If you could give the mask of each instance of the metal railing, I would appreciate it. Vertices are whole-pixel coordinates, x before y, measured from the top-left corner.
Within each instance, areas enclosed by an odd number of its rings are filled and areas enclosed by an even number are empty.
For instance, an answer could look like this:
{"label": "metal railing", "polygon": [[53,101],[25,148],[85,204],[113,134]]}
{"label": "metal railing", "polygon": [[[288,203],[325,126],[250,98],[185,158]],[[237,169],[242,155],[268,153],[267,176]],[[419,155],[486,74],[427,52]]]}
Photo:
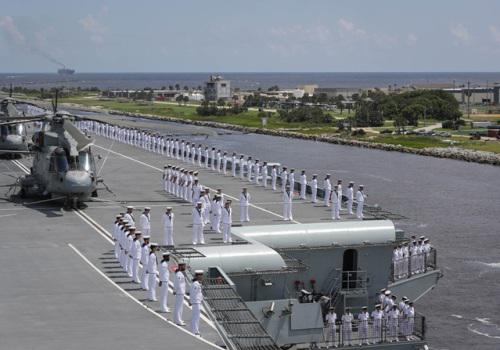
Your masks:
{"label": "metal railing", "polygon": [[209,277],[204,280],[203,285],[203,290],[204,298],[208,305],[211,314],[217,324],[227,345],[230,350],[278,350],[279,348],[274,341],[255,317],[236,290],[234,285],[227,275],[221,270],[217,268],[209,268]]}
{"label": "metal railing", "polygon": [[407,257],[398,259],[393,261],[391,265],[391,278],[393,282],[399,280],[411,277],[415,275],[438,269],[437,268],[437,250],[431,247],[431,251],[427,253],[422,253],[411,255]]}
{"label": "metal railing", "polygon": [[340,320],[336,322],[335,326],[328,324],[325,325],[323,336],[323,341],[326,346],[335,346],[340,347],[356,345],[361,345],[385,343],[396,342],[421,341],[425,339],[425,317],[417,313],[413,318],[409,318],[401,317],[395,320],[384,318],[377,320],[372,319],[365,321],[354,320],[350,323],[344,324]]}

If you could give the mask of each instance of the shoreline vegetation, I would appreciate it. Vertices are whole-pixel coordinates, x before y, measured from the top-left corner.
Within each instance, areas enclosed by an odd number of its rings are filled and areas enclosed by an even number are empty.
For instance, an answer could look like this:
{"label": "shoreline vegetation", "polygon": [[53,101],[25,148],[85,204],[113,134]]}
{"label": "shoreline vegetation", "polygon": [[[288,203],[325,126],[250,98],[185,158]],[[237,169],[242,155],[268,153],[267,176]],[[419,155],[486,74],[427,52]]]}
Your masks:
{"label": "shoreline vegetation", "polygon": [[[138,101],[122,101],[103,99],[93,96],[63,98],[59,101],[71,107],[86,108],[92,111],[98,110],[111,114],[121,114],[133,117],[159,120],[239,131],[239,132],[265,134],[275,136],[295,138],[344,145],[429,156],[495,165],[500,166],[500,142],[495,140],[470,140],[465,132],[454,134],[449,137],[440,137],[430,136],[386,134],[379,131],[391,128],[390,124],[375,128],[368,127],[362,128],[364,132],[355,136],[340,132],[335,122],[327,125],[307,122],[286,122],[279,118],[276,113],[268,113],[267,125],[263,126],[261,121],[262,113],[255,109],[251,109],[235,114],[230,113],[220,116],[203,116],[196,113],[197,105],[182,105],[174,103]],[[431,125],[437,121],[428,119],[425,123],[418,122],[418,128]],[[333,120],[340,119],[340,113],[338,111],[328,113]],[[345,110],[342,119],[349,115]]]}

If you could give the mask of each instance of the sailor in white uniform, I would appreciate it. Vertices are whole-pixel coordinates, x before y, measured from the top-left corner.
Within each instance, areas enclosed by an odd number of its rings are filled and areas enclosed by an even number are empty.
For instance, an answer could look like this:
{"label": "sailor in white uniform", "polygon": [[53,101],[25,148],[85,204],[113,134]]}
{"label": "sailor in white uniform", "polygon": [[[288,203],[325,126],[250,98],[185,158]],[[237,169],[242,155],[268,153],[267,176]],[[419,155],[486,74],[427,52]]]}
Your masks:
{"label": "sailor in white uniform", "polygon": [[244,180],[245,171],[246,165],[246,161],[244,159],[244,155],[241,155],[239,161],[239,171],[240,179],[243,180]]}
{"label": "sailor in white uniform", "polygon": [[251,183],[253,171],[253,162],[252,157],[248,157],[247,160],[247,166],[246,164],[247,172],[247,181]]}
{"label": "sailor in white uniform", "polygon": [[415,316],[414,303],[408,300],[406,301],[407,307],[405,308],[404,315],[406,324],[405,329],[405,335],[407,340],[409,340],[412,335],[414,330]]}
{"label": "sailor in white uniform", "polygon": [[157,301],[156,294],[156,278],[158,274],[158,263],[156,253],[158,247],[158,243],[150,243],[150,250],[148,260],[147,270],[148,278],[148,291],[149,289],[148,297],[149,301]]}
{"label": "sailor in white uniform", "polygon": [[118,240],[118,232],[120,228],[120,224],[122,221],[122,216],[123,215],[120,214],[116,215],[116,217],[114,224],[113,222],[112,231],[112,237],[114,244],[114,254],[116,259],[118,259],[119,255],[120,248]]}
{"label": "sailor in white uniform", "polygon": [[350,308],[348,306],[345,310],[345,314],[342,317],[342,331],[343,335],[344,345],[351,346],[352,342],[352,322],[354,318],[353,314],[350,312]]}
{"label": "sailor in white uniform", "polygon": [[326,329],[326,339],[325,339],[328,345],[328,347],[333,346],[333,347],[337,347],[336,340],[336,326],[337,316],[335,312],[333,307],[330,307],[328,312],[325,317]]}
{"label": "sailor in white uniform", "polygon": [[301,171],[300,182],[300,199],[305,200],[306,200],[307,179],[306,171],[304,170]]}
{"label": "sailor in white uniform", "polygon": [[346,189],[347,204],[348,215],[353,215],[352,206],[353,208],[354,192],[354,182],[351,181],[348,186],[347,191]]}
{"label": "sailor in white uniform", "polygon": [[293,193],[295,189],[295,169],[290,169],[290,172],[288,178],[290,188]]}
{"label": "sailor in white uniform", "polygon": [[150,236],[144,235],[143,238],[143,242],[141,248],[141,262],[143,269],[142,268],[141,281],[141,287],[142,289],[147,291],[149,289],[148,280],[147,269],[149,260],[150,246]]}
{"label": "sailor in white uniform", "polygon": [[358,335],[360,343],[359,342],[360,345],[369,344],[368,339],[368,333],[369,321],[370,317],[368,312],[368,308],[365,306],[362,307],[362,311],[358,316]]}
{"label": "sailor in white uniform", "polygon": [[210,152],[208,146],[206,146],[204,152],[204,162],[205,168],[209,169],[209,160],[210,156],[209,158]]}
{"label": "sailor in white uniform", "polygon": [[164,230],[163,243],[163,245],[168,246],[174,246],[173,233],[174,235],[173,229],[174,231],[174,220],[175,216],[172,210],[172,207],[167,207],[165,213],[162,218],[162,222]]}
{"label": "sailor in white uniform", "polygon": [[240,221],[243,222],[248,222],[250,221],[249,216],[249,206],[251,197],[249,193],[248,192],[246,187],[244,187],[243,189],[242,187],[242,192],[240,195]]}
{"label": "sailor in white uniform", "polygon": [[146,235],[150,235],[150,219],[151,221],[150,212],[151,208],[149,207],[145,207],[143,212],[140,217],[140,221],[139,223],[141,231]]}
{"label": "sailor in white uniform", "polygon": [[205,224],[203,216],[203,210],[202,205],[204,204],[200,201],[198,201],[195,208],[194,207],[192,211],[193,229],[193,237],[192,241],[193,245],[200,244],[205,244],[203,229]]}
{"label": "sailor in white uniform", "polygon": [[140,230],[135,232],[135,237],[133,240],[131,247],[131,254],[133,262],[132,265],[132,274],[133,282],[139,284],[141,283],[139,276],[139,265],[141,258],[142,251],[141,246],[141,241],[140,241],[142,232],[141,234]]}
{"label": "sailor in white uniform", "polygon": [[342,198],[343,194],[342,181],[340,178],[337,182],[337,193],[339,200],[339,211],[342,210]]}
{"label": "sailor in white uniform", "polygon": [[196,335],[200,335],[199,326],[200,319],[201,313],[201,303],[203,300],[202,288],[203,270],[195,270],[195,276],[193,281],[190,287],[190,303],[192,307],[192,311],[191,328],[192,332]]}
{"label": "sailor in white uniform", "polygon": [[373,323],[372,330],[372,334],[371,338],[372,338],[374,344],[380,342],[382,338],[382,321],[384,317],[384,313],[381,309],[381,304],[377,304],[374,311],[372,311],[371,316]]}
{"label": "sailor in white uniform", "polygon": [[183,326],[187,324],[183,320],[184,297],[186,290],[186,285],[185,270],[186,266],[185,262],[181,261],[178,263],[178,267],[175,273],[174,282],[175,307],[174,312],[174,323],[180,326]]}
{"label": "sailor in white uniform", "polygon": [[[285,192],[287,184],[288,178],[288,176],[287,167],[282,167],[282,171],[280,175],[281,181],[281,192]],[[293,189],[292,190],[293,192]]]}
{"label": "sailor in white uniform", "polygon": [[267,188],[268,184],[268,177],[269,179],[268,172],[268,163],[265,161],[264,161],[261,169],[263,184],[264,188]]}
{"label": "sailor in white uniform", "polygon": [[399,341],[398,338],[398,333],[399,311],[397,305],[392,305],[392,307],[388,313],[387,312],[388,318],[389,336],[388,338],[390,342]]}
{"label": "sailor in white uniform", "polygon": [[212,230],[216,231],[215,232],[220,234],[222,232],[220,228],[220,224],[222,215],[222,208],[223,206],[221,196],[220,196],[216,194],[213,199],[211,203],[211,224]]}
{"label": "sailor in white uniform", "polygon": [[166,313],[170,312],[168,305],[168,294],[169,276],[170,270],[169,272],[169,267],[170,253],[164,252],[162,255],[162,261],[160,262],[159,273],[159,277],[160,297],[159,301],[160,305],[160,310]]}
{"label": "sailor in white uniform", "polygon": [[254,182],[258,187],[259,183],[260,174],[261,166],[259,160],[258,159],[255,161],[254,168]]}
{"label": "sailor in white uniform", "polygon": [[356,210],[356,215],[358,219],[362,219],[364,218],[363,211],[364,203],[366,199],[367,195],[365,194],[364,193],[364,186],[362,185],[360,185],[356,194],[357,207]]}
{"label": "sailor in white uniform", "polygon": [[225,152],[223,153],[222,162],[222,171],[224,175],[227,175],[227,165],[228,159],[227,152]]}
{"label": "sailor in white uniform", "polygon": [[317,191],[318,185],[317,174],[313,174],[312,177],[312,179],[310,183],[311,193],[311,202],[313,203],[317,203]]}
{"label": "sailor in white uniform", "polygon": [[293,197],[293,193],[290,189],[290,186],[287,185],[283,194],[283,213],[284,219],[285,221],[289,221],[293,220],[292,207]]}
{"label": "sailor in white uniform", "polygon": [[273,191],[276,191],[277,175],[277,166],[275,165],[273,165],[271,172],[271,183]]}
{"label": "sailor in white uniform", "polygon": [[323,182],[324,196],[324,202],[325,206],[329,207],[330,205],[330,193],[332,188],[330,180],[330,174],[326,174],[326,176]]}
{"label": "sailor in white uniform", "polygon": [[131,226],[135,226],[135,221],[133,213],[134,207],[132,206],[128,206],[126,207],[127,211],[124,216],[125,219],[129,221],[128,222]]}
{"label": "sailor in white uniform", "polygon": [[233,152],[231,160],[231,168],[232,176],[235,177],[236,177],[236,164],[237,160],[236,157],[236,153]]}
{"label": "sailor in white uniform", "polygon": [[232,219],[232,215],[231,200],[227,200],[224,205],[224,207],[222,210],[222,223],[223,237],[223,241],[225,244],[228,243],[232,243],[231,231]]}
{"label": "sailor in white uniform", "polygon": [[339,220],[340,218],[340,214],[339,216],[340,211],[340,207],[339,202],[340,202],[338,194],[338,188],[336,184],[330,194],[332,205],[332,220]]}

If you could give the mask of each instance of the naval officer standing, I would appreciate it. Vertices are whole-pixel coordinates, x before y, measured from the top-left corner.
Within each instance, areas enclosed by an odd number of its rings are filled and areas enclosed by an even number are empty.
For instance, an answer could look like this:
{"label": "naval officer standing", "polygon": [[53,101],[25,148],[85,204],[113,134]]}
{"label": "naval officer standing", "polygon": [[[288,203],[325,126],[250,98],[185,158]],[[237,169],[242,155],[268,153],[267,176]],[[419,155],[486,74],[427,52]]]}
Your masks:
{"label": "naval officer standing", "polygon": [[172,211],[172,207],[167,207],[162,219],[163,223],[164,231],[163,245],[168,246],[174,246],[173,234],[174,222],[174,214]]}
{"label": "naval officer standing", "polygon": [[201,313],[201,303],[203,299],[202,286],[203,270],[195,270],[195,276],[193,282],[190,287],[190,303],[192,307],[192,311],[191,328],[192,332],[196,335],[200,335],[199,326],[200,319]]}
{"label": "naval officer standing", "polygon": [[248,222],[250,221],[249,216],[249,206],[251,197],[249,193],[248,192],[246,187],[244,187],[240,196],[240,221],[243,222]]}
{"label": "naval officer standing", "polygon": [[312,179],[310,184],[311,190],[311,202],[313,203],[317,203],[317,191],[318,185],[317,174],[313,174]]}
{"label": "naval officer standing", "polygon": [[124,216],[125,219],[129,221],[128,222],[131,226],[135,226],[135,221],[133,213],[134,207],[132,206],[127,206],[127,211]]}
{"label": "naval officer standing", "polygon": [[356,196],[357,206],[356,211],[356,215],[358,219],[362,219],[364,218],[363,211],[364,203],[367,196],[364,193],[364,186],[362,185],[360,185],[357,192]]}
{"label": "naval officer standing", "polygon": [[285,221],[289,221],[293,220],[292,209],[293,193],[290,189],[290,186],[287,185],[283,194],[283,213],[284,219]]}
{"label": "naval officer standing", "polygon": [[223,238],[223,242],[226,243],[232,243],[231,232],[232,219],[232,215],[231,200],[227,200],[224,205],[224,207],[222,210],[222,222]]}
{"label": "naval officer standing", "polygon": [[331,185],[330,178],[330,174],[326,174],[326,176],[323,182],[324,196],[324,202],[325,206],[329,207],[330,205],[329,200],[330,202],[330,195],[332,187]]}
{"label": "naval officer standing", "polygon": [[141,288],[146,291],[149,290],[148,281],[147,269],[149,260],[150,245],[149,240],[150,240],[150,236],[144,235],[143,238],[143,242],[141,248],[141,263],[143,267],[141,277]]}
{"label": "naval officer standing", "polygon": [[176,325],[183,326],[186,324],[183,320],[184,294],[185,296],[186,288],[185,272],[186,265],[184,261],[180,261],[178,264],[178,267],[175,273],[174,282],[175,307],[174,314],[174,322]]}
{"label": "naval officer standing", "polygon": [[149,301],[157,301],[156,294],[156,278],[158,274],[158,264],[157,260],[156,253],[158,247],[158,243],[151,243],[150,248],[151,248],[148,259],[147,273],[148,275],[148,286],[149,290],[148,297]]}
{"label": "naval officer standing", "polygon": [[192,211],[193,227],[193,237],[192,241],[193,245],[200,244],[205,244],[203,229],[205,224],[203,216],[202,207],[203,202],[199,201],[198,201],[195,208],[194,207]]}
{"label": "naval officer standing", "polygon": [[305,200],[306,198],[307,180],[306,171],[304,170],[301,171],[300,182],[300,199]]}
{"label": "naval officer standing", "polygon": [[347,191],[346,189],[347,203],[347,207],[348,213],[349,215],[353,215],[352,206],[353,208],[354,192],[354,182],[351,181],[348,186]]}
{"label": "naval officer standing", "polygon": [[145,207],[143,212],[140,217],[140,221],[139,223],[141,231],[146,235],[150,235],[150,207]]}
{"label": "naval officer standing", "polygon": [[169,267],[170,253],[166,252],[162,254],[163,259],[160,264],[159,273],[160,301],[159,299],[161,311],[167,313],[171,311],[168,307],[168,296],[169,274]]}

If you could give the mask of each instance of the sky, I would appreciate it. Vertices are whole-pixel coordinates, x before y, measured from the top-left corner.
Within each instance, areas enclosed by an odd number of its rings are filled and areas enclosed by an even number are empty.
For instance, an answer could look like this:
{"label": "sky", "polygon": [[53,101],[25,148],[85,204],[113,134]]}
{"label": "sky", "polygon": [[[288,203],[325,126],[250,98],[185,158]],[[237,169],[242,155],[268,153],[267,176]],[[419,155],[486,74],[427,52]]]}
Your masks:
{"label": "sky", "polygon": [[62,64],[81,72],[366,72],[500,72],[500,0],[314,0],[307,1],[283,0],[209,0],[140,0],[77,1],[71,0],[0,0],[0,72],[53,72]]}

